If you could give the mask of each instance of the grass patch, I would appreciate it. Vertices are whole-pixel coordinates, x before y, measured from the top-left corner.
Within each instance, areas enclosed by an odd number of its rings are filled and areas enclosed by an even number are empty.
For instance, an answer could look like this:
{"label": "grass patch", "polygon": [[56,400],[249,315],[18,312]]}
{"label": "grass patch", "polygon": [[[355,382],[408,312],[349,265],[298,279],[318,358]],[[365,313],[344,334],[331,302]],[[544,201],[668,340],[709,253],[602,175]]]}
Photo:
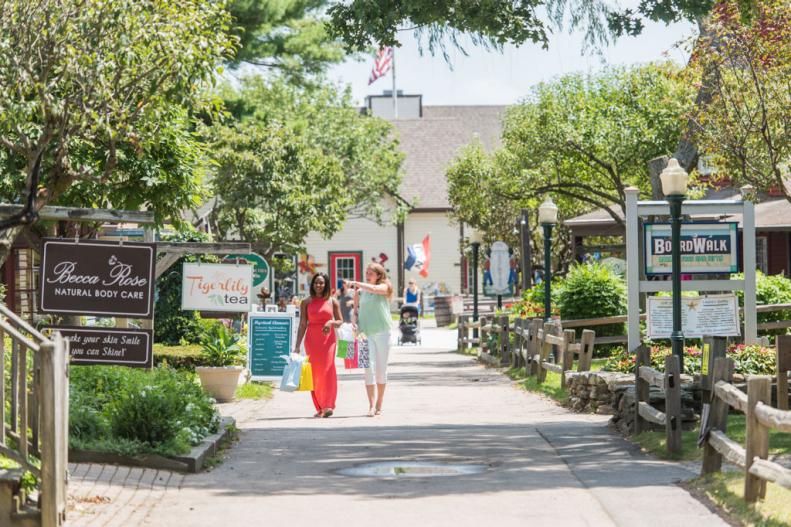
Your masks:
{"label": "grass patch", "polygon": [[505,372],[510,378],[520,382],[521,387],[528,391],[545,395],[555,400],[561,404],[565,404],[568,399],[568,392],[560,386],[560,374],[549,371],[546,376],[545,382],[539,383],[535,376],[526,376],[524,368],[511,368]]}
{"label": "grass patch", "polygon": [[729,472],[709,475],[692,481],[690,485],[693,489],[704,494],[718,506],[723,509],[746,526],[765,527],[791,526],[791,491],[772,483],[767,483],[767,492],[766,499],[753,504],[746,503],[743,498],[744,476],[742,472]]}
{"label": "grass patch", "polygon": [[[667,452],[666,443],[666,433],[662,431],[648,431],[633,437],[632,440],[646,450],[663,459],[686,460],[698,461],[702,459],[702,449],[697,447],[697,440],[699,433],[699,429],[682,432],[682,454],[671,455]],[[791,434],[783,433],[772,429],[769,439],[769,455],[779,455],[791,453]],[[746,438],[746,422],[744,414],[729,414],[727,434],[730,438],[744,446]]]}
{"label": "grass patch", "polygon": [[236,391],[235,396],[238,399],[250,399],[257,400],[268,399],[272,397],[273,389],[272,383],[267,382],[252,381],[239,386]]}

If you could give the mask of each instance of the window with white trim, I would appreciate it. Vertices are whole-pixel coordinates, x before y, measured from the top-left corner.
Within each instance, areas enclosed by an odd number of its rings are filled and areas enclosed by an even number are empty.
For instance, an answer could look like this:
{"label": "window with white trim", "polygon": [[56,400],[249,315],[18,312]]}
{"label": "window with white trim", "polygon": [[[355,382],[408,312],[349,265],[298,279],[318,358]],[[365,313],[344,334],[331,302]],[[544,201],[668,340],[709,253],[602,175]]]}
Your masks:
{"label": "window with white trim", "polygon": [[765,274],[768,274],[768,238],[764,236],[759,236],[755,238],[756,246],[756,268]]}

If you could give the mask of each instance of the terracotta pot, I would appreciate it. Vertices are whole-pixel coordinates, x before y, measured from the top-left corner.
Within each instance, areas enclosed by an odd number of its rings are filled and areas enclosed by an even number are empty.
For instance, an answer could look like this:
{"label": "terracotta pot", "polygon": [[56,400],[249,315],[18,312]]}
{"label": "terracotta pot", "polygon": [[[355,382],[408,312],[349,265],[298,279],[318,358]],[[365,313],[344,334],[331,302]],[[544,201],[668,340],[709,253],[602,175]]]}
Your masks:
{"label": "terracotta pot", "polygon": [[203,389],[219,402],[229,402],[233,400],[235,392],[239,382],[239,377],[243,369],[241,366],[230,366],[228,367],[196,367],[195,370],[199,376]]}

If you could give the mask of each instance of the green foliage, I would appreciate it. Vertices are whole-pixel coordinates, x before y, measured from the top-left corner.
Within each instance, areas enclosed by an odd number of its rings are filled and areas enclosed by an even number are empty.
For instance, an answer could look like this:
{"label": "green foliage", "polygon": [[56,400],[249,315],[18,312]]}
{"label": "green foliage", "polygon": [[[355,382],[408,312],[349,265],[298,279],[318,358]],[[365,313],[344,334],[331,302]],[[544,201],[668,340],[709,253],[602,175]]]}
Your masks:
{"label": "green foliage", "polygon": [[228,35],[230,19],[222,2],[133,0],[41,1],[5,0],[0,9],[0,135],[0,169],[5,175],[1,189],[4,198],[18,203],[28,192],[36,155],[43,152],[40,186],[32,191],[38,196],[37,206],[52,204],[138,208],[146,204],[161,223],[166,217],[177,220],[181,207],[194,203],[202,156],[189,130],[192,112],[199,109],[211,110],[211,103],[200,96],[202,89],[214,81],[217,63],[230,56],[234,42]]}
{"label": "green foliage", "polygon": [[[609,267],[596,263],[579,264],[572,267],[562,283],[557,294],[557,304],[560,310],[562,319],[567,320],[604,317],[623,315],[626,311],[626,288],[623,279],[612,271]],[[623,323],[604,326],[597,326],[596,333],[601,336],[612,335],[619,335],[624,333]]]}
{"label": "green foliage", "polygon": [[191,376],[161,367],[151,371],[117,367],[92,366],[73,368],[70,372],[70,443],[72,447],[105,450],[130,455],[145,453],[155,453],[165,455],[183,454],[203,438],[218,429],[219,415],[210,400]]}
{"label": "green foliage", "polygon": [[172,368],[178,370],[194,371],[196,366],[205,366],[201,357],[201,346],[196,344],[170,346],[159,343],[155,343],[153,347],[154,361],[154,365]]}
{"label": "green foliage", "polygon": [[348,92],[339,92],[333,87],[298,87],[276,80],[270,81],[257,77],[246,80],[239,91],[226,94],[227,107],[235,120],[226,124],[217,122],[205,131],[212,141],[217,166],[213,186],[219,202],[212,216],[218,231],[224,238],[233,232],[254,243],[258,252],[266,257],[277,251],[293,253],[301,249],[308,233],[314,231],[328,237],[338,231],[350,214],[370,217],[378,221],[383,219],[382,201],[396,194],[400,180],[398,172],[402,156],[392,137],[392,126],[383,120],[360,114],[353,104]]}
{"label": "green foliage", "polygon": [[237,388],[235,396],[236,399],[248,399],[259,400],[272,398],[273,392],[273,388],[272,383],[266,382],[249,382],[242,385]]}
{"label": "green foliage", "polygon": [[[748,346],[741,344],[728,348],[727,357],[733,360],[735,372],[745,375],[751,374],[762,375],[774,375],[776,367],[776,359],[774,350],[756,345]],[[603,370],[625,373],[633,373],[636,362],[636,355],[626,352],[624,348],[618,347],[611,354]],[[700,374],[702,361],[702,353],[699,347],[689,346],[684,348],[684,373],[691,375]],[[651,367],[661,371],[665,370],[665,358],[672,354],[671,348],[664,346],[651,346]]]}
{"label": "green foliage", "polygon": [[697,139],[711,163],[738,183],[748,183],[763,191],[779,190],[791,201],[791,190],[786,184],[791,156],[791,99],[788,88],[791,82],[791,4],[786,0],[768,0],[757,2],[746,24],[739,4],[732,0],[726,0],[717,4],[711,18],[710,31],[699,40],[692,65],[699,72],[703,90],[711,100],[697,107],[692,117],[696,125]]}
{"label": "green foliage", "polygon": [[281,0],[277,2],[257,0],[231,0],[228,4],[228,9],[234,20],[233,34],[239,39],[239,49],[231,62],[233,66],[245,63],[271,68],[293,80],[304,81],[307,76],[321,74],[329,65],[342,61],[345,56],[341,47],[328,33],[322,12],[328,2],[324,0]]}
{"label": "green foliage", "polygon": [[[197,311],[186,311],[181,309],[183,263],[198,261],[195,256],[190,255],[181,258],[159,277],[156,282],[157,294],[154,329],[156,342],[165,344],[174,345],[185,343],[198,343],[201,330],[201,324],[199,315]],[[205,242],[210,238],[204,233],[194,230],[168,237],[166,241],[177,242]]]}
{"label": "green foliage", "polygon": [[[756,270],[756,301],[758,305],[766,305],[791,303],[791,280],[783,275],[765,275],[760,271]],[[791,310],[784,310],[771,312],[758,313],[757,318],[758,323],[762,323],[786,320],[791,319]],[[769,335],[780,335],[786,333],[786,329],[762,331],[761,333]],[[743,307],[743,299],[744,295],[743,291],[737,291],[736,293],[739,298],[740,304]],[[744,279],[743,273],[732,276],[737,279]]]}
{"label": "green foliage", "polygon": [[201,345],[201,360],[204,365],[211,367],[218,367],[235,366],[243,364],[245,359],[245,351],[242,345],[242,337],[235,334],[223,324],[217,324],[208,327],[200,337]]}

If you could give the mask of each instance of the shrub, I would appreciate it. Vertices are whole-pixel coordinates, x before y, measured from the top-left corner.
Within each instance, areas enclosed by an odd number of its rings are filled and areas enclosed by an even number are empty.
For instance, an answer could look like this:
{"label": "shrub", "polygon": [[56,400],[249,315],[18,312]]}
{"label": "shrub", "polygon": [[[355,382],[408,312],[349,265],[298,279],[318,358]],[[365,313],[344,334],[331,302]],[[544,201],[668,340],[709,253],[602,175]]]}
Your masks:
{"label": "shrub", "polygon": [[158,343],[153,344],[154,364],[156,366],[170,367],[174,369],[194,372],[195,367],[200,366],[205,366],[201,358],[201,346],[196,344],[169,346]]}
{"label": "shrub", "polygon": [[156,453],[164,455],[183,454],[204,437],[218,430],[219,418],[211,398],[205,395],[191,375],[164,368],[158,368],[152,371],[107,366],[76,367],[70,371],[70,444],[74,447],[113,451],[125,454]]}
{"label": "shrub", "polygon": [[[782,275],[764,275],[761,271],[756,271],[756,300],[758,305],[765,305],[791,303],[791,280]],[[762,323],[778,321],[791,319],[791,310],[760,313],[757,316],[757,322]],[[761,331],[762,334],[773,335],[781,335],[786,333],[786,329]],[[738,291],[737,294],[741,305],[743,306],[743,291]],[[733,278],[744,279],[744,274],[738,274]]]}
{"label": "shrub", "polygon": [[244,363],[244,350],[241,344],[242,340],[241,336],[235,334],[222,324],[217,324],[209,327],[201,336],[201,361],[207,366],[220,367],[240,365]]}
{"label": "shrub", "polygon": [[[562,283],[557,294],[557,303],[563,320],[595,318],[622,315],[626,313],[626,288],[622,278],[615,274],[609,267],[596,263],[579,264],[572,267]],[[601,336],[614,335],[620,335],[624,333],[624,324],[614,324],[596,327],[596,333]]]}
{"label": "shrub", "polygon": [[[774,350],[756,345],[748,346],[742,344],[730,347],[727,351],[727,356],[733,360],[735,372],[745,375],[752,374],[773,375],[775,371],[776,360]],[[634,373],[636,361],[636,356],[626,352],[624,348],[620,347],[613,351],[603,369],[607,371],[626,373]],[[691,375],[700,374],[702,365],[702,353],[699,347],[693,346],[684,348],[684,373]],[[671,355],[671,348],[666,346],[651,346],[651,367],[664,372],[665,358]]]}

